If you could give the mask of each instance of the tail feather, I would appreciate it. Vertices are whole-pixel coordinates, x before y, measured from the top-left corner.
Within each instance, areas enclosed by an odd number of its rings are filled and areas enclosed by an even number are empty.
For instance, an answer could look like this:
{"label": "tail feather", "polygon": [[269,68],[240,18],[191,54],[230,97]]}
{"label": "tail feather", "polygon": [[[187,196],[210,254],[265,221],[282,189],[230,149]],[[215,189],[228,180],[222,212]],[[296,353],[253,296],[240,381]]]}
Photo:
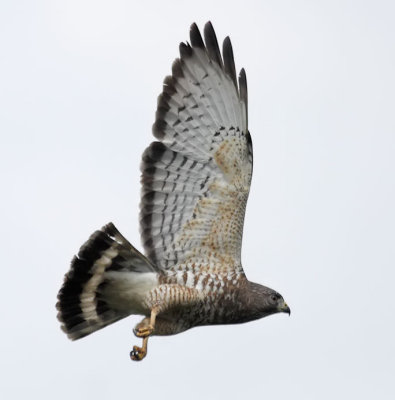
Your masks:
{"label": "tail feather", "polygon": [[129,315],[128,311],[116,309],[109,305],[104,290],[108,284],[106,275],[131,272],[131,275],[145,273],[157,273],[156,267],[130,244],[120,233],[113,224],[109,223],[100,230],[93,233],[86,243],[82,246],[77,256],[73,258],[69,272],[65,276],[64,283],[58,294],[58,301],[56,305],[58,312],[58,318],[62,325],[62,329],[70,339],[75,340],[90,334]]}

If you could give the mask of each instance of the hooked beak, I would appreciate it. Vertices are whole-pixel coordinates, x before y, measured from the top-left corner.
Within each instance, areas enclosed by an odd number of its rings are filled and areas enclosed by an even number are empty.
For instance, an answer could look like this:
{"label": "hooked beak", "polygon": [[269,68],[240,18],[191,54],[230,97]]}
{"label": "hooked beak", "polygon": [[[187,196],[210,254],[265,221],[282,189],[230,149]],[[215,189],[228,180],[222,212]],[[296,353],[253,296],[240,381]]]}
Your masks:
{"label": "hooked beak", "polygon": [[291,313],[291,311],[288,305],[284,302],[283,304],[279,306],[279,312],[288,313],[289,317]]}

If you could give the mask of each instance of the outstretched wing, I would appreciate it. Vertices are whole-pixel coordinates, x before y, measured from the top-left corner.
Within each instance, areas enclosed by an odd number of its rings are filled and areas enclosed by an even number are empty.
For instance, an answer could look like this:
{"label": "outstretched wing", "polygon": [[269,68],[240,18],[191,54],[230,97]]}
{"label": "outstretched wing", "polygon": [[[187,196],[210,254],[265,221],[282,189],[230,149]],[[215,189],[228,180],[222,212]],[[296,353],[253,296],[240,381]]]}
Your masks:
{"label": "outstretched wing", "polygon": [[141,169],[143,186],[140,219],[142,238],[147,257],[157,266],[164,269],[173,268],[181,270],[187,267],[212,272],[241,270],[241,248],[243,225],[252,172],[252,145],[247,125],[247,86],[245,73],[242,69],[237,81],[231,43],[228,37],[224,40],[222,59],[214,29],[209,21],[204,28],[205,44],[195,23],[191,27],[190,34],[191,44],[180,43],[180,58],[173,63],[172,75],[165,78],[162,93],[159,97],[153,134],[159,141],[152,143],[143,154]]}

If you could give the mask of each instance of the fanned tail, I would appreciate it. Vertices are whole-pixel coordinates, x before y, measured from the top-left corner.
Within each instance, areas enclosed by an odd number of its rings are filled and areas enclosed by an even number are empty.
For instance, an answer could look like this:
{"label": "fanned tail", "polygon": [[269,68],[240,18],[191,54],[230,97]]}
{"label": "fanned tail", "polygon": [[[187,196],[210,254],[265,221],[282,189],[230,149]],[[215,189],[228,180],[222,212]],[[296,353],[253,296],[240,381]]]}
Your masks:
{"label": "fanned tail", "polygon": [[[134,286],[141,285],[142,280],[135,277],[149,277],[148,282],[154,283],[157,275],[157,269],[120,234],[113,224],[109,223],[100,230],[94,232],[88,240],[81,248],[77,256],[73,258],[69,272],[65,276],[64,283],[58,294],[58,301],[56,305],[58,311],[58,318],[62,325],[62,329],[70,339],[75,340],[88,335],[133,313],[133,307],[126,301],[124,307],[117,307],[116,293],[126,289],[133,293]],[[129,299],[134,299],[129,294]]]}

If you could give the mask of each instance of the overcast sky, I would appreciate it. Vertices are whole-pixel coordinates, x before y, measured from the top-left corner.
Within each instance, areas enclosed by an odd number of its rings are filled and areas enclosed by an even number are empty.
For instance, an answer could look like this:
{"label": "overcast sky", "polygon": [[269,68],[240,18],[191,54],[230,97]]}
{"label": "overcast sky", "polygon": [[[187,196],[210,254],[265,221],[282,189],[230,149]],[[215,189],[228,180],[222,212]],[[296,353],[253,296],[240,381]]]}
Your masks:
{"label": "overcast sky", "polygon": [[[395,179],[395,6],[393,1],[299,1],[295,0],[249,1],[145,1],[117,0],[18,1],[4,0],[0,6],[0,79],[1,269],[0,398],[5,399],[243,399],[395,399],[395,303],[394,299]],[[131,317],[77,342],[70,342],[60,330],[55,311],[56,296],[73,255],[93,231],[111,220],[134,245],[141,249],[138,224],[140,154],[150,142],[157,96],[178,52],[178,43],[188,39],[190,24],[195,21],[201,26],[211,19],[220,41],[228,34],[232,40],[237,68],[245,67],[249,86],[249,124],[254,146],[254,173],[246,217],[243,245],[243,265],[248,278],[279,290],[293,310],[290,318],[284,314],[237,326],[197,328],[173,337],[151,339],[148,357],[141,363],[131,362],[128,353],[137,341],[131,330],[140,317]]]}

